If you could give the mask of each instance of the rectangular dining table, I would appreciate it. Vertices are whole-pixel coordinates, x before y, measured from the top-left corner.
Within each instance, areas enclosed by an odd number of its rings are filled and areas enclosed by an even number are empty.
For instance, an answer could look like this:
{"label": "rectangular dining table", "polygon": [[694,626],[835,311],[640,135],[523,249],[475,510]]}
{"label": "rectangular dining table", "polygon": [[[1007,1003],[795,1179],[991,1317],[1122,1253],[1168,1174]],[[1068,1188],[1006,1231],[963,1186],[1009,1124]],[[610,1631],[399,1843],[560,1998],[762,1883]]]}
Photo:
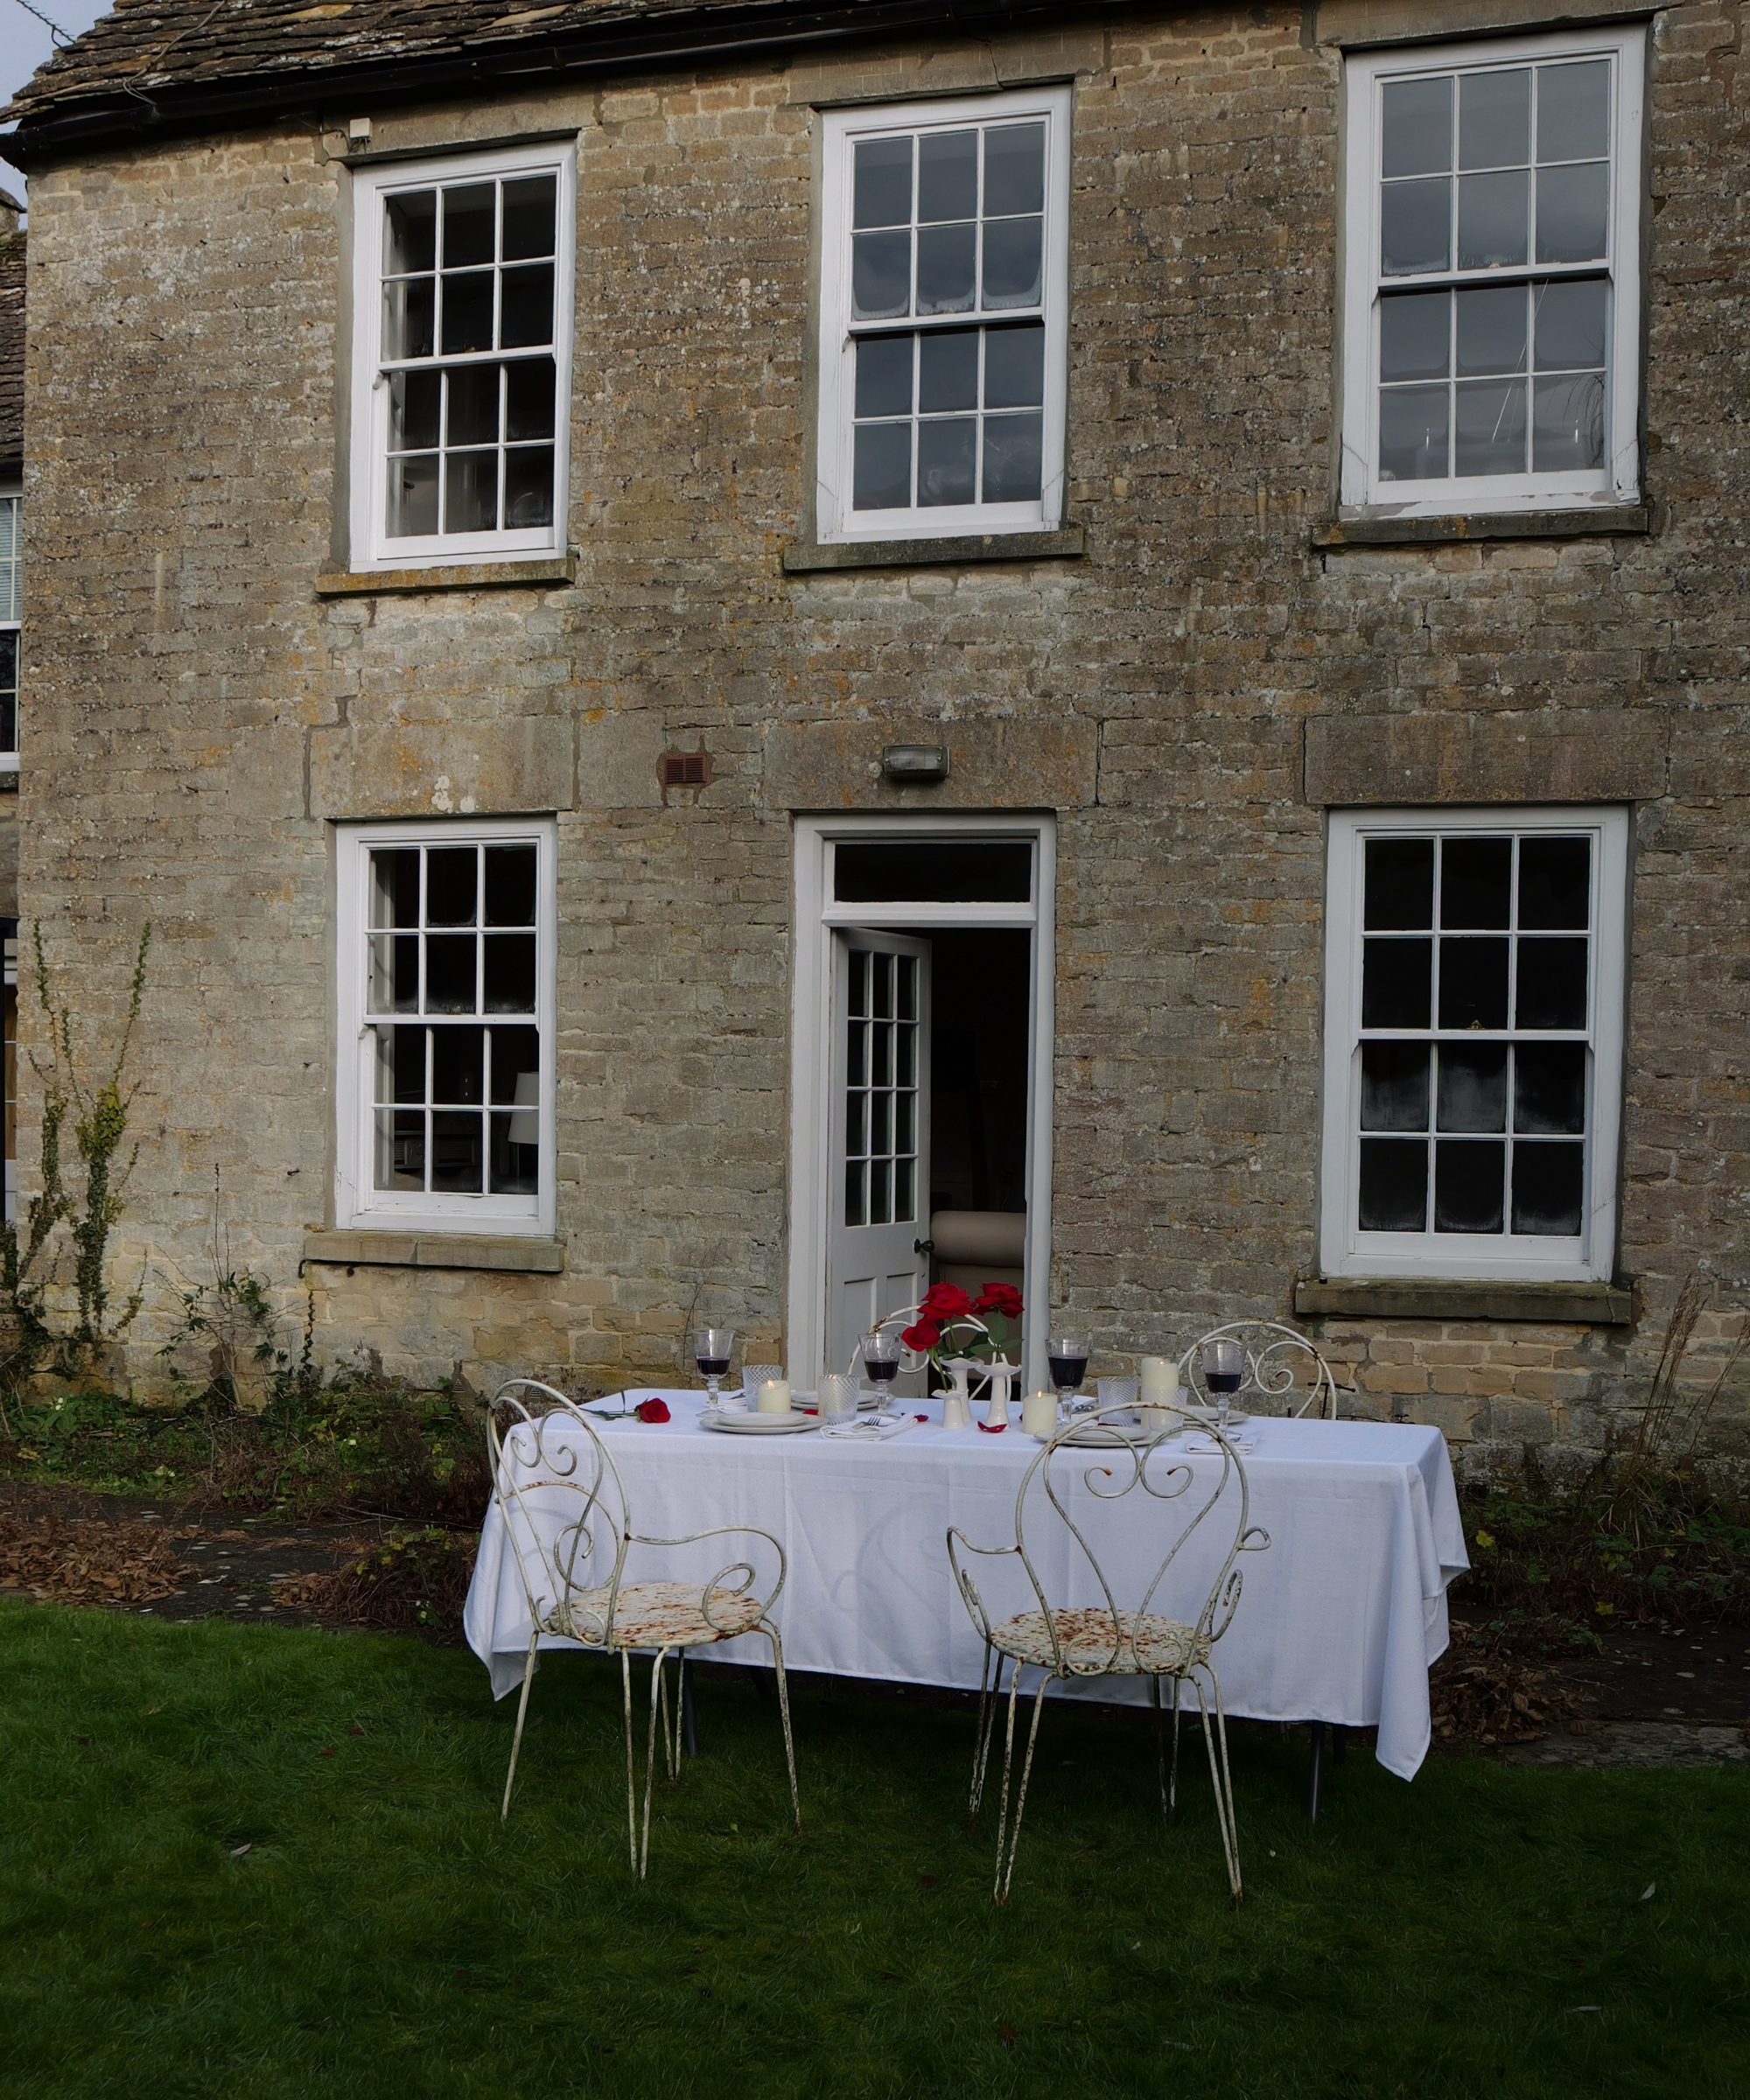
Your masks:
{"label": "rectangular dining table", "polygon": [[[951,1525],[981,1546],[1013,1542],[1017,1493],[1042,1446],[1014,1425],[999,1433],[942,1429],[938,1402],[900,1402],[897,1410],[930,1418],[888,1441],[724,1433],[701,1424],[702,1393],[648,1387],[590,1404],[602,1416],[660,1396],[671,1410],[666,1424],[603,1419],[600,1431],[624,1485],[634,1531],[673,1538],[727,1524],[757,1527],[782,1545],[787,1576],[774,1609],[788,1669],[904,1684],[977,1689],[984,1650],[948,1566],[946,1537]],[[1213,1655],[1229,1715],[1377,1729],[1377,1760],[1404,1779],[1414,1776],[1431,1743],[1428,1668],[1447,1645],[1446,1587],[1468,1564],[1452,1468],[1442,1435],[1432,1426],[1255,1417],[1244,1430],[1248,1522],[1269,1535],[1269,1548],[1239,1557],[1244,1587],[1231,1626]],[[1072,1472],[1069,1508],[1100,1560],[1120,1608],[1134,1608],[1181,1518],[1146,1493],[1102,1499],[1101,1452]],[[500,1698],[522,1680],[531,1617],[496,1500],[486,1521],[465,1616],[466,1634]],[[1152,1609],[1194,1620],[1236,1531],[1237,1485],[1234,1480],[1174,1564]],[[1054,1603],[1098,1605],[1101,1592],[1065,1527],[1029,1501],[1029,1534],[1047,1597]],[[718,1537],[694,1547],[633,1550],[624,1579],[708,1579],[745,1549]],[[1015,1563],[979,1565],[992,1616],[1034,1607]],[[550,1536],[576,1515],[574,1494],[537,1487],[526,1504]],[[1063,1686],[1064,1694],[1116,1702],[1146,1701],[1144,1684],[1120,1676]],[[771,1648],[754,1635],[712,1648],[712,1658],[769,1664]],[[1150,1470],[1179,1460],[1213,1485],[1222,1461],[1165,1446]],[[767,1583],[776,1571],[768,1548],[749,1553]],[[548,1455],[579,1432],[562,1428]]]}

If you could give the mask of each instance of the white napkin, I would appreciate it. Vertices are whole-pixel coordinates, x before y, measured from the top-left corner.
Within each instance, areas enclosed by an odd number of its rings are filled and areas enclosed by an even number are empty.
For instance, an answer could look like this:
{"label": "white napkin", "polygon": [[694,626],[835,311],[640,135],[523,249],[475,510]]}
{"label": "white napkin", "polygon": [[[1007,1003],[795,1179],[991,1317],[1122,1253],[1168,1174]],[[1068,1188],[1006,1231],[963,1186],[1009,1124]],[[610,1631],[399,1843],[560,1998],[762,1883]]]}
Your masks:
{"label": "white napkin", "polygon": [[[1199,1432],[1189,1432],[1185,1437],[1180,1448],[1194,1455],[1220,1455],[1223,1447],[1212,1438]],[[1237,1454],[1249,1455],[1256,1452],[1257,1446],[1255,1440],[1230,1435],[1228,1446]]]}
{"label": "white napkin", "polygon": [[820,1433],[823,1438],[871,1442],[889,1440],[919,1426],[919,1418],[914,1415],[865,1414],[852,1421],[840,1424],[822,1426]]}

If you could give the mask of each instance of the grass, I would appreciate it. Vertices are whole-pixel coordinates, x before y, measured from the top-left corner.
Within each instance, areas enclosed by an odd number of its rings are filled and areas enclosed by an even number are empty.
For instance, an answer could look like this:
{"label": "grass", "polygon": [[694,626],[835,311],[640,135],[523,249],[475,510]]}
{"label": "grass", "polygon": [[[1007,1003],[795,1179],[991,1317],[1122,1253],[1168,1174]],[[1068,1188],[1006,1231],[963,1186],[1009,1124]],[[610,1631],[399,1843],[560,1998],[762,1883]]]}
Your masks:
{"label": "grass", "polygon": [[962,1826],[970,1718],[924,1702],[797,1693],[806,1838],[788,1833],[775,1714],[739,1676],[701,1685],[702,1757],[657,1798],[649,1881],[635,1886],[626,1869],[615,1674],[570,1657],[542,1670],[510,1824],[496,1813],[511,1725],[471,1656],[402,1641],[0,1604],[4,1828],[0,1839],[0,2089],[7,2096],[249,2095],[249,2100],[500,2095],[614,2100],[755,2096],[1320,2096],[1438,2100],[1448,2095],[1737,2096],[1750,2090],[1750,1772],[1550,1772],[1437,1758],[1409,1788],[1357,1757],[1337,1772],[1316,1828],[1300,1814],[1305,1749],[1270,1729],[1242,1730],[1236,1771],[1249,1901],[1229,1912],[1204,1773],[1194,1772],[1182,1825],[1163,1832],[1143,1726],[1083,1712],[1049,1713],[1011,1905],[990,1904],[993,1832]]}

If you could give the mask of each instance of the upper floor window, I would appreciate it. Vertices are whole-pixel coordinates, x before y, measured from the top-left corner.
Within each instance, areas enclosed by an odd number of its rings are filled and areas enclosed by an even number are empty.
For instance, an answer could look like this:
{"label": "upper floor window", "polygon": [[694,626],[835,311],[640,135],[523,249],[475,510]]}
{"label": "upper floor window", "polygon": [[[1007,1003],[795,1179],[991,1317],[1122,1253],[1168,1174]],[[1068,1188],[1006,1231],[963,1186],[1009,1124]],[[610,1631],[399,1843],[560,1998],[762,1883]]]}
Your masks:
{"label": "upper floor window", "polygon": [[18,488],[0,486],[0,773],[18,770],[18,728],[22,599],[21,495]]}
{"label": "upper floor window", "polygon": [[1323,1261],[1327,1275],[1608,1280],[1612,1271],[1624,987],[1627,816],[1621,809],[1342,812],[1331,817],[1327,935]]}
{"label": "upper floor window", "polygon": [[485,158],[400,165],[360,174],[355,201],[355,344],[352,480],[353,566],[389,568],[550,553],[564,548],[573,187],[570,152],[547,146]]}
{"label": "upper floor window", "polygon": [[1062,514],[1070,91],[1063,88],[875,111],[835,111],[825,117],[816,529],[823,541],[933,536],[1054,528]]}
{"label": "upper floor window", "polygon": [[1644,34],[1639,28],[1370,56],[1349,63],[1342,502],[1414,514],[1638,500],[1639,236]]}

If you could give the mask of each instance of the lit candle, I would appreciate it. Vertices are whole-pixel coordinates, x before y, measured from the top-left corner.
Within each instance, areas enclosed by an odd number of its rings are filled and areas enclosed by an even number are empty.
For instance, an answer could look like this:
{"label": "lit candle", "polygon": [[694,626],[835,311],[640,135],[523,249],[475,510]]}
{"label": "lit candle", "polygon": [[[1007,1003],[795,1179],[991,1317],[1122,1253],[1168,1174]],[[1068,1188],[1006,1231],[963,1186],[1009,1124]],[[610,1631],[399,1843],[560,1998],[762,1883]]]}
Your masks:
{"label": "lit candle", "polygon": [[1022,1426],[1025,1432],[1043,1441],[1047,1440],[1055,1432],[1058,1424],[1058,1404],[1056,1393],[1050,1390],[1040,1390],[1028,1396],[1023,1404]]}
{"label": "lit candle", "polygon": [[789,1383],[784,1380],[770,1380],[760,1386],[757,1402],[758,1412],[785,1414],[791,1412],[791,1390]]}
{"label": "lit candle", "polygon": [[1174,1418],[1165,1410],[1182,1405],[1176,1362],[1160,1357],[1142,1357],[1138,1362],[1142,1405],[1141,1417],[1143,1425],[1152,1432],[1172,1427]]}

